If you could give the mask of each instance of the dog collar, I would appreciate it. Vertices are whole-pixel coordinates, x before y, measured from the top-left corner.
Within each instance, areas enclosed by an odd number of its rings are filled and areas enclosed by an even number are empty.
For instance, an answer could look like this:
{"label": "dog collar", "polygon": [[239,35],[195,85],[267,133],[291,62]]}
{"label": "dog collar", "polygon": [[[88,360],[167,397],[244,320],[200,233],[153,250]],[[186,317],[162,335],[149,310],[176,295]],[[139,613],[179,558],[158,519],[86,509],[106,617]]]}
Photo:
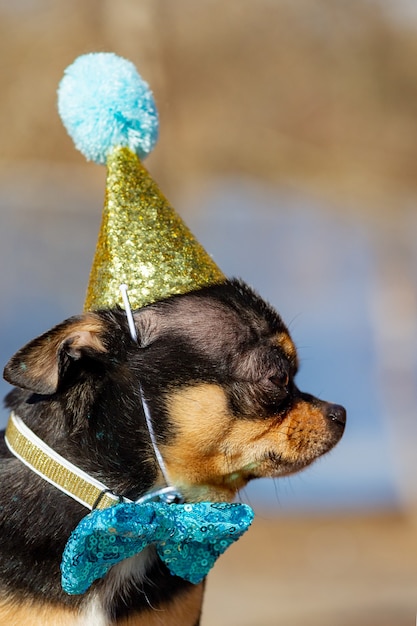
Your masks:
{"label": "dog collar", "polygon": [[[15,412],[11,412],[5,434],[5,441],[10,452],[35,473],[51,484],[89,509],[104,509],[119,503],[130,503],[135,502],[125,497],[115,494],[104,484],[91,476],[56,452],[34,433]],[[159,501],[167,504],[184,502],[183,497],[175,487],[169,485],[161,488],[152,490],[139,498],[135,503],[144,503],[152,501]]]}
{"label": "dog collar", "polygon": [[56,452],[37,436],[23,421],[19,416],[12,412],[9,419],[5,435],[5,441],[11,453],[38,475],[89,509],[103,509],[121,502],[132,502],[126,498],[116,495],[102,483],[89,475]]}
{"label": "dog collar", "polygon": [[[67,460],[50,447],[31,430],[15,412],[11,412],[5,434],[5,441],[10,452],[35,473],[51,484],[89,509],[104,509],[119,503],[130,503],[135,502],[125,497],[115,494],[104,484],[91,476]],[[156,501],[168,504],[175,503],[180,503],[184,501],[177,489],[171,486],[166,486],[149,492],[139,498],[136,503],[144,503]]]}

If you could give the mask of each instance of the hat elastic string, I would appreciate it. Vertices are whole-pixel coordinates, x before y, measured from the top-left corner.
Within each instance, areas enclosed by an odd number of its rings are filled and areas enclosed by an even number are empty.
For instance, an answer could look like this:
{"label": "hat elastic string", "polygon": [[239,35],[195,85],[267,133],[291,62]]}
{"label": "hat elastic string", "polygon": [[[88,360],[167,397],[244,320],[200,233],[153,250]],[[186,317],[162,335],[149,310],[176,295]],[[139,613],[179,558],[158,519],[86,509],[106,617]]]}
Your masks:
{"label": "hat elastic string", "polygon": [[[144,395],[142,387],[139,384],[140,395],[144,414],[152,446],[154,450],[155,456],[166,484],[169,488],[173,490],[178,498],[179,494],[178,490],[174,488],[169,478],[167,469],[162,455],[157,444],[149,407]],[[138,339],[132,311],[128,295],[128,288],[126,284],[119,285],[124,304],[130,333],[133,340],[137,343]]]}

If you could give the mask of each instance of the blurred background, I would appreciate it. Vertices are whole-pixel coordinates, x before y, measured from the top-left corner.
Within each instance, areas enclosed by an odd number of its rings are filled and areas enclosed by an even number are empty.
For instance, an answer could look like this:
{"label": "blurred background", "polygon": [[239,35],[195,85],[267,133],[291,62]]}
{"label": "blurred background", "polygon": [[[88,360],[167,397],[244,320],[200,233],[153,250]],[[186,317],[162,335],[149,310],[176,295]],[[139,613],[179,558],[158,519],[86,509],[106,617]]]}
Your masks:
{"label": "blurred background", "polygon": [[[203,626],[404,626],[414,624],[417,607],[417,242],[417,4],[404,0],[238,0],[74,0],[62,4],[49,0],[0,0],[0,355],[2,365],[23,343],[81,310],[99,225],[105,185],[105,169],[85,162],[65,133],[56,111],[56,89],[65,67],[83,52],[113,51],[132,60],[154,91],[160,115],[161,140],[146,164],[161,188],[226,274],[243,277],[282,313],[299,348],[302,365],[298,380],[300,388],[346,406],[349,420],[344,438],[332,453],[301,474],[284,480],[255,482],[241,496],[254,507],[258,515],[251,531],[221,559],[209,579]],[[7,411],[0,410],[0,426],[6,425]],[[4,381],[0,386],[2,397],[10,389]]]}

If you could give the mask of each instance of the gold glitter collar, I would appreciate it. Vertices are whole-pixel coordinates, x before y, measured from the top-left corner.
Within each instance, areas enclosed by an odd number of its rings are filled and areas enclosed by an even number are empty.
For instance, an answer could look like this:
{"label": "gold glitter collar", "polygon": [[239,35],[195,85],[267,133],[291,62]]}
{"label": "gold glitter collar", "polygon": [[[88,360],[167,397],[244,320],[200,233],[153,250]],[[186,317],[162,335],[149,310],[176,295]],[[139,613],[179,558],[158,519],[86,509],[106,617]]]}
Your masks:
{"label": "gold glitter collar", "polygon": [[122,501],[129,502],[127,498],[120,497],[112,493],[104,484],[90,476],[85,472],[68,461],[52,449],[28,428],[20,417],[12,412],[6,429],[5,440],[10,452],[38,475],[89,509],[103,509],[114,505]]}

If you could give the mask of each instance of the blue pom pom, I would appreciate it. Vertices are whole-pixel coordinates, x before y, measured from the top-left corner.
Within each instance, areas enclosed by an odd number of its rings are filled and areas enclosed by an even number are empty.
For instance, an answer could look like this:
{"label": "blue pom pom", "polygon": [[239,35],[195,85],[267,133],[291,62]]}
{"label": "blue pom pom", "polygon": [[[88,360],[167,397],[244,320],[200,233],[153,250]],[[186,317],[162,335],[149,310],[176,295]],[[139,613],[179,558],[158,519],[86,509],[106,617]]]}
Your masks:
{"label": "blue pom pom", "polygon": [[158,114],[152,93],[131,62],[112,53],[93,53],[78,57],[65,71],[58,90],[58,110],[64,125],[76,146],[87,159],[102,164],[106,163],[107,157],[116,147],[128,147],[142,159],[151,152],[158,138]]}

